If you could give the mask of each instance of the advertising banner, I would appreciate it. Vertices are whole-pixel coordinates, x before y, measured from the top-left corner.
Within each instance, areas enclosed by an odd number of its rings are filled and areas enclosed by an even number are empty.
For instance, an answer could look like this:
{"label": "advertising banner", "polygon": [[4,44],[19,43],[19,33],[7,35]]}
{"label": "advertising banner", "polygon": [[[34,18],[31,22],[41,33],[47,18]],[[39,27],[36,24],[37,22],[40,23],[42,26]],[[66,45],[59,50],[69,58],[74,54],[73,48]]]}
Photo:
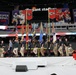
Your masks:
{"label": "advertising banner", "polygon": [[14,10],[13,12],[12,10],[12,15],[13,19],[12,17],[12,23],[15,25],[23,24],[25,21],[25,15],[23,11],[24,10]]}
{"label": "advertising banner", "polygon": [[56,21],[66,22],[70,22],[71,20],[71,18],[69,8],[57,8],[56,11]]}
{"label": "advertising banner", "polygon": [[73,12],[74,22],[76,22],[76,9],[73,9]]}
{"label": "advertising banner", "polygon": [[51,9],[48,10],[49,17],[48,15],[49,18],[54,20],[55,18],[55,21],[60,22],[70,22],[71,20],[71,18],[69,8],[53,8]]}
{"label": "advertising banner", "polygon": [[19,25],[26,24],[26,20],[31,20],[32,18],[32,10],[28,9],[29,10],[16,10],[12,11],[12,17],[13,15],[12,22],[14,25]]}
{"label": "advertising banner", "polygon": [[0,25],[8,25],[9,23],[9,12],[0,12]]}

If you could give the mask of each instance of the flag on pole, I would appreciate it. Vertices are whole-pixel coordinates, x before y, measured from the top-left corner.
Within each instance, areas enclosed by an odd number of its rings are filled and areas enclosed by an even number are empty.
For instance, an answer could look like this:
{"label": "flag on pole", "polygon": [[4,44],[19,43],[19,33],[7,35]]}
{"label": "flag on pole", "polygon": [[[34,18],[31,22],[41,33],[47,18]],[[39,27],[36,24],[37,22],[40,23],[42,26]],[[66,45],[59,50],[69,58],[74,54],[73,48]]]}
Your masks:
{"label": "flag on pole", "polygon": [[28,31],[29,31],[29,27],[27,23],[28,17],[27,12],[28,14],[27,10],[28,11],[26,8],[26,49],[28,45],[29,44],[27,44],[29,40]]}
{"label": "flag on pole", "polygon": [[42,42],[43,40],[43,33],[41,31],[40,34],[39,41]]}
{"label": "flag on pole", "polygon": [[33,38],[34,40],[36,36],[35,25],[33,25]]}
{"label": "flag on pole", "polygon": [[40,29],[40,33],[39,42],[42,42],[43,40],[43,28],[42,23],[41,21]]}
{"label": "flag on pole", "polygon": [[33,33],[33,38],[35,38],[36,34],[35,29]]}
{"label": "flag on pole", "polygon": [[52,21],[52,33],[55,33],[54,23]]}
{"label": "flag on pole", "polygon": [[18,30],[16,26],[16,40],[18,40]]}
{"label": "flag on pole", "polygon": [[[48,18],[54,20],[56,17],[56,9],[48,9]],[[56,40],[56,35],[54,25],[53,21],[52,23],[52,28],[53,40],[53,44]],[[49,29],[49,40],[50,38],[50,27]]]}
{"label": "flag on pole", "polygon": [[21,41],[25,40],[24,39],[24,25],[21,26],[21,32],[22,34]]}
{"label": "flag on pole", "polygon": [[28,32],[26,34],[26,43],[28,43],[29,39]]}
{"label": "flag on pole", "polygon": [[56,33],[53,33],[53,43],[57,42],[56,41]]}
{"label": "flag on pole", "polygon": [[53,39],[53,43],[57,42],[56,41],[56,35],[54,25],[53,21],[52,24],[52,29]]}

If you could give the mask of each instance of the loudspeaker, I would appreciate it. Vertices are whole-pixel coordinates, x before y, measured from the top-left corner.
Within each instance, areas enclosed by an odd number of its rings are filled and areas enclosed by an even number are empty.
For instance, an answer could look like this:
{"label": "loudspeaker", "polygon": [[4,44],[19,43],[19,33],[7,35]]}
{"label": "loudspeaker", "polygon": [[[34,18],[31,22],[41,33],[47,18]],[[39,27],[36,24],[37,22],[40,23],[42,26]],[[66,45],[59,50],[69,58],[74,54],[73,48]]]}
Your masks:
{"label": "loudspeaker", "polygon": [[28,69],[26,65],[17,65],[15,71],[18,72],[24,72],[28,71]]}

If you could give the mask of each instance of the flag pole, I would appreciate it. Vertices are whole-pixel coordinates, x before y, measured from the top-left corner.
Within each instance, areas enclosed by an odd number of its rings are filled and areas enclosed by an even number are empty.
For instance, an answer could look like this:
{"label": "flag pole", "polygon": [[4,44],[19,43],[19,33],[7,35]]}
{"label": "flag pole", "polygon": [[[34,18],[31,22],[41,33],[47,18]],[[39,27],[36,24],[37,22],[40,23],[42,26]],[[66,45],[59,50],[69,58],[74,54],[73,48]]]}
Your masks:
{"label": "flag pole", "polygon": [[49,13],[49,8],[48,11],[48,28],[49,26],[48,31],[49,34],[48,37],[49,35],[48,40],[50,40],[50,20],[49,16],[50,18]]}
{"label": "flag pole", "polygon": [[21,35],[22,33],[21,41],[25,40],[24,39],[24,22],[21,26]]}
{"label": "flag pole", "polygon": [[52,29],[53,39],[53,43],[57,42],[56,41],[56,35],[55,31],[54,22],[52,22]]}
{"label": "flag pole", "polygon": [[[55,24],[53,20],[52,23],[52,29],[53,39],[53,43],[57,42],[56,41],[56,37],[55,28],[54,24]],[[56,17],[56,8],[55,10],[55,19]]]}
{"label": "flag pole", "polygon": [[[25,27],[26,31],[26,37],[28,32],[27,29],[28,31],[27,26],[28,26],[27,23],[27,8],[26,11],[26,29]],[[27,47],[28,45],[26,40],[26,42],[26,49],[27,51]]]}
{"label": "flag pole", "polygon": [[15,30],[16,34],[16,39],[14,40],[18,40],[18,30],[16,25],[16,32]]}
{"label": "flag pole", "polygon": [[[40,35],[39,39],[40,45],[43,41],[43,30],[42,21],[40,24]],[[38,51],[38,56],[40,56],[40,48]]]}
{"label": "flag pole", "polygon": [[18,40],[18,33],[17,24],[18,24],[16,20],[16,40]]}

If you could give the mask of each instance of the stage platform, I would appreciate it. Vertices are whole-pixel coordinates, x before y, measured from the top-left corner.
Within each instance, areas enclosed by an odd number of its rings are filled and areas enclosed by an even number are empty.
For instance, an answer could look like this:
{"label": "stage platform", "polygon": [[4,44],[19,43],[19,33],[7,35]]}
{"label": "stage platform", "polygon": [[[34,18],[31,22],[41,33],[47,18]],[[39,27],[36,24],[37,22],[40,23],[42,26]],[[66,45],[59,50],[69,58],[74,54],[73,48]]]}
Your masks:
{"label": "stage platform", "polygon": [[[72,56],[68,56],[70,57],[24,57],[20,58],[22,57],[18,58],[14,57],[16,58],[0,58],[0,75],[52,75],[50,74],[54,73],[58,75],[76,75],[76,60],[74,60]],[[35,69],[28,69],[28,71],[26,72],[16,72],[14,68],[13,70],[13,65],[15,64],[16,66],[18,62],[18,66],[20,63],[22,62],[23,65],[25,63],[28,62],[33,65],[31,66],[35,66],[34,65],[35,62],[36,64],[35,65],[37,65],[37,68]],[[38,67],[40,65],[45,65],[45,67]]]}

